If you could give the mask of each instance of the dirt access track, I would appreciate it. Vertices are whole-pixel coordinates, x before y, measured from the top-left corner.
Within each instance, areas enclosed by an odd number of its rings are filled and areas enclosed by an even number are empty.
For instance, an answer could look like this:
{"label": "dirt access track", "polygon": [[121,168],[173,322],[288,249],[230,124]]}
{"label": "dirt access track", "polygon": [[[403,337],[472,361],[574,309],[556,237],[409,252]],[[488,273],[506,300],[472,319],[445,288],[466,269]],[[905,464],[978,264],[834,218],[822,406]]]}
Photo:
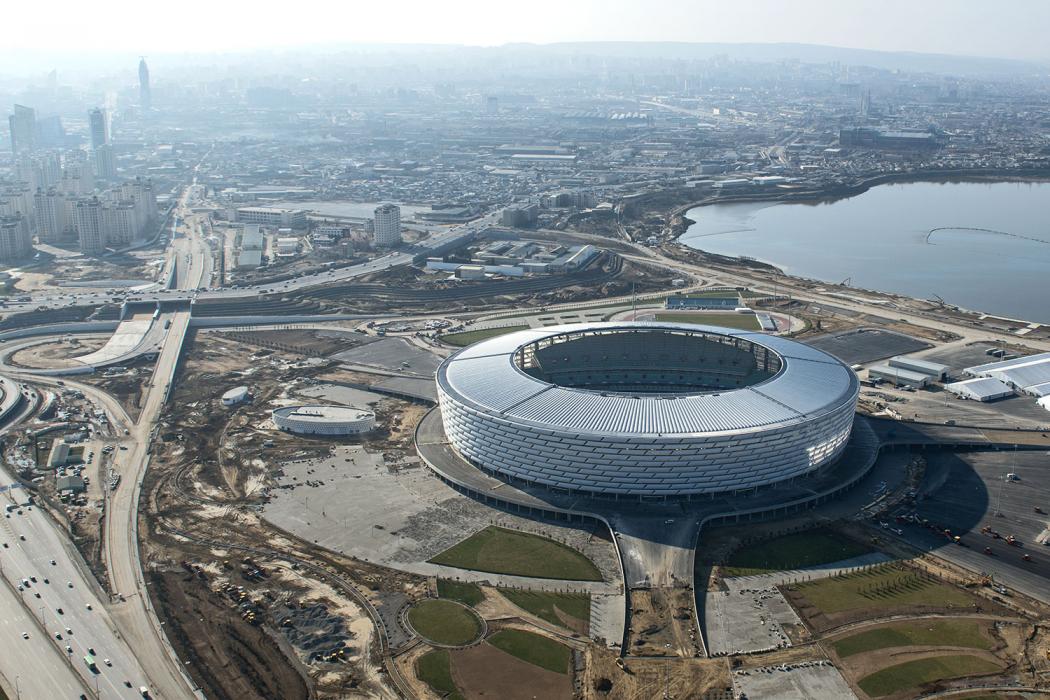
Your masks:
{"label": "dirt access track", "polygon": [[307,685],[274,641],[263,630],[244,621],[204,585],[182,572],[150,573],[149,578],[154,599],[160,607],[161,618],[167,622],[167,635],[190,674],[209,700],[243,700],[247,698],[280,698],[284,700],[307,700],[310,696]]}

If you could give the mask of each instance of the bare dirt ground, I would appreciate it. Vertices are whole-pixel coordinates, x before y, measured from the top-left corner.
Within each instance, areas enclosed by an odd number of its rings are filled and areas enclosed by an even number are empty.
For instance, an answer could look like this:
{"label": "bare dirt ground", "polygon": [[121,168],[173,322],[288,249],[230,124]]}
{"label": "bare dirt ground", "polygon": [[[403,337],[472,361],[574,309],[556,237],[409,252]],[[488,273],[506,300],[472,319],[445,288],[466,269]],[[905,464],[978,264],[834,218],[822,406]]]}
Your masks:
{"label": "bare dirt ground", "polygon": [[734,669],[749,669],[775,666],[783,664],[793,664],[826,659],[827,657],[820,647],[814,644],[805,645],[785,648],[763,653],[735,656],[731,662]]}
{"label": "bare dirt ground", "polygon": [[166,630],[181,659],[188,661],[186,668],[208,697],[218,700],[238,700],[255,697],[305,699],[311,696],[301,675],[292,667],[275,642],[261,629],[246,622],[193,576],[183,573],[170,572],[165,574],[155,573],[149,576],[154,599],[160,603],[158,611],[167,622]]}
{"label": "bare dirt ground", "polygon": [[318,357],[325,357],[361,344],[367,337],[348,331],[322,331],[306,329],[291,329],[287,330],[271,330],[240,332],[226,332],[221,335],[236,341],[267,348],[284,350],[307,356]]}
{"label": "bare dirt ground", "polygon": [[651,589],[633,589],[630,594],[631,609],[628,653],[632,656],[643,657],[651,656],[662,657],[666,656],[693,657],[699,650],[695,629],[692,590],[683,588],[655,588]]}
{"label": "bare dirt ground", "polygon": [[30,272],[23,272],[19,276],[14,285],[14,289],[23,292],[32,292],[42,290],[50,290],[54,288],[53,283],[54,275],[46,273]]}
{"label": "bare dirt ground", "polygon": [[654,698],[671,697],[681,700],[699,700],[711,691],[723,691],[732,687],[726,659],[651,659],[631,658],[621,663],[615,653],[600,647],[592,646],[587,649],[585,668],[581,684],[582,697],[588,700],[650,700]]}
{"label": "bare dirt ground", "polygon": [[[396,625],[396,611],[403,602],[423,594],[422,579],[322,550],[262,522],[253,506],[266,500],[278,464],[325,455],[340,441],[299,437],[276,430],[268,418],[271,407],[292,399],[288,389],[302,380],[329,369],[328,363],[304,362],[302,356],[238,343],[214,334],[200,334],[187,346],[174,397],[162,419],[152,463],[143,488],[147,524],[139,532],[148,532],[143,558],[168,571],[181,565],[206,571],[213,592],[224,605],[233,594],[228,588],[217,590],[218,582],[241,587],[251,603],[252,620],[274,638],[285,658],[268,661],[275,673],[251,693],[227,687],[228,697],[286,697],[268,690],[289,670],[304,668],[305,684],[316,697],[395,697],[372,621],[365,612],[365,599],[382,614],[387,628]],[[218,619],[199,614],[195,624],[212,629],[195,631],[211,640],[214,653],[237,657],[236,638],[228,641]],[[222,392],[238,384],[250,385],[253,401],[233,408],[220,405]],[[250,559],[237,547],[248,547],[267,554]],[[389,400],[388,415],[405,413],[397,401]],[[315,630],[321,630],[325,646],[317,646]],[[178,618],[178,611],[166,608],[161,614]],[[380,429],[376,441],[388,433]]]}
{"label": "bare dirt ground", "polygon": [[114,396],[121,404],[132,419],[137,420],[141,410],[141,404],[144,399],[148,383],[151,379],[155,362],[139,358],[129,364],[124,372],[111,376],[100,374],[80,375],[77,380],[99,387]]}
{"label": "bare dirt ground", "polygon": [[67,340],[63,340],[35,345],[18,351],[12,354],[9,359],[11,364],[22,367],[41,369],[63,368],[81,365],[72,358],[93,352],[103,346],[108,340],[108,336],[88,336],[80,335]]}
{"label": "bare dirt ground", "polygon": [[453,679],[468,700],[478,700],[484,698],[493,698],[511,700],[529,700],[533,698],[568,699],[574,697],[571,677],[567,674],[561,674],[541,668],[518,659],[486,643],[482,643],[469,648],[452,651],[450,655]]}

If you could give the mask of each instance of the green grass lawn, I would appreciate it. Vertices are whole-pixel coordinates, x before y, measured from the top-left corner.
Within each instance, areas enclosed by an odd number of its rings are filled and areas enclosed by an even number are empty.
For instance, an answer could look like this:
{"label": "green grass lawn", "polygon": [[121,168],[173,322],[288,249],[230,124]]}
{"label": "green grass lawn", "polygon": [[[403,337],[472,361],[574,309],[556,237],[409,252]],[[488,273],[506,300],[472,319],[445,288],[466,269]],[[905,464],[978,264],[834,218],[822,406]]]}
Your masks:
{"label": "green grass lawn", "polygon": [[923,606],[939,608],[949,607],[967,609],[972,607],[973,599],[966,593],[948,584],[928,579],[909,569],[899,569],[891,564],[819,580],[792,585],[790,589],[800,592],[811,605],[826,613],[833,613],[857,609],[876,611],[882,609],[912,606]]}
{"label": "green grass lawn", "polygon": [[526,662],[554,672],[564,674],[568,672],[571,655],[570,649],[564,645],[546,637],[516,629],[504,629],[491,636],[486,642],[499,649]]}
{"label": "green grass lawn", "polygon": [[453,680],[451,673],[449,651],[442,649],[438,649],[429,652],[418,659],[416,665],[416,673],[418,678],[429,686],[439,695],[445,697],[449,700],[464,700]]}
{"label": "green grass lawn", "polygon": [[565,627],[564,623],[558,616],[555,607],[564,614],[577,619],[585,623],[589,623],[590,609],[590,595],[585,593],[562,593],[542,591],[501,589],[500,593],[517,606],[553,624]]}
{"label": "green grass lawn", "polygon": [[601,573],[593,563],[579,552],[562,544],[546,538],[502,528],[490,526],[430,559],[430,563],[486,572],[544,578],[572,580],[602,580]]}
{"label": "green grass lawn", "polygon": [[447,344],[458,347],[464,347],[486,339],[496,337],[513,332],[529,328],[528,324],[502,327],[481,329],[447,334],[439,336],[440,340]]}
{"label": "green grass lawn", "polygon": [[680,311],[661,311],[655,314],[655,321],[687,323],[718,326],[742,330],[761,330],[757,317],[753,314]]}
{"label": "green grass lawn", "polygon": [[831,530],[821,529],[782,536],[745,546],[732,554],[723,570],[723,575],[727,577],[750,575],[809,567],[835,562],[869,553],[871,549]]}
{"label": "green grass lawn", "polygon": [[843,658],[865,652],[894,647],[936,645],[966,647],[980,649],[992,649],[992,641],[982,633],[981,625],[973,620],[962,620],[933,619],[897,623],[847,636],[832,643],[838,655]]}
{"label": "green grass lawn", "polygon": [[473,583],[465,582],[458,582],[446,579],[438,579],[437,583],[438,593],[441,598],[454,600],[470,606],[474,606],[484,600],[484,595],[479,586]]}
{"label": "green grass lawn", "polygon": [[464,645],[476,639],[481,632],[482,624],[477,615],[467,608],[453,602],[436,599],[424,599],[413,605],[408,612],[408,619],[414,630],[427,639],[439,644],[454,645]]}
{"label": "green grass lawn", "polygon": [[880,697],[935,681],[994,672],[999,669],[997,665],[985,659],[967,655],[949,655],[916,660],[888,667],[862,678],[858,684],[863,691],[873,697]]}

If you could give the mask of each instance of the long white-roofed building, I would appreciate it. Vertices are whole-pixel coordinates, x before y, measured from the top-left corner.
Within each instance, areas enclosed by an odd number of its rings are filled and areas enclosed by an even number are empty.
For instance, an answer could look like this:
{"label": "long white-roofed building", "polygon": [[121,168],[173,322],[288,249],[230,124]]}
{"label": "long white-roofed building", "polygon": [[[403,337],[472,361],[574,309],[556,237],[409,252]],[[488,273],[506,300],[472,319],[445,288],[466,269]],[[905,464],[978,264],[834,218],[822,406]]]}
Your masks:
{"label": "long white-roofed building", "polygon": [[964,374],[975,377],[990,377],[1006,383],[1019,392],[1039,394],[1028,390],[1050,382],[1050,353],[1039,354],[1022,357],[975,366],[964,369]]}
{"label": "long white-roofed building", "polygon": [[483,341],[449,356],[437,371],[438,394],[446,436],[461,457],[497,477],[573,492],[619,498],[681,498],[754,489],[802,476],[836,462],[851,434],[859,387],[855,372],[831,355],[785,338],[716,327],[669,323],[609,322],[524,330]]}

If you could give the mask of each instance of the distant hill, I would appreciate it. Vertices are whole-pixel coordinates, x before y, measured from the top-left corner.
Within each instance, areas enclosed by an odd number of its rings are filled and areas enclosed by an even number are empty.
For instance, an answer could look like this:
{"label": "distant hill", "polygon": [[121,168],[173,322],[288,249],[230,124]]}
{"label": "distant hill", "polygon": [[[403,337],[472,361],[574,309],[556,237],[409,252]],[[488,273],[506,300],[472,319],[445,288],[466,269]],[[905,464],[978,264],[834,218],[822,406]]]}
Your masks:
{"label": "distant hill", "polygon": [[765,62],[796,60],[806,63],[822,63],[839,62],[843,64],[901,71],[967,75],[980,74],[993,74],[1046,73],[1050,66],[1019,60],[930,53],[881,51],[808,44],[786,43],[698,43],[676,42],[566,42],[550,44],[510,44],[505,48],[521,50],[531,48],[539,52],[550,52],[568,54],[585,54],[615,57],[625,57],[705,60],[721,55],[732,59]]}

